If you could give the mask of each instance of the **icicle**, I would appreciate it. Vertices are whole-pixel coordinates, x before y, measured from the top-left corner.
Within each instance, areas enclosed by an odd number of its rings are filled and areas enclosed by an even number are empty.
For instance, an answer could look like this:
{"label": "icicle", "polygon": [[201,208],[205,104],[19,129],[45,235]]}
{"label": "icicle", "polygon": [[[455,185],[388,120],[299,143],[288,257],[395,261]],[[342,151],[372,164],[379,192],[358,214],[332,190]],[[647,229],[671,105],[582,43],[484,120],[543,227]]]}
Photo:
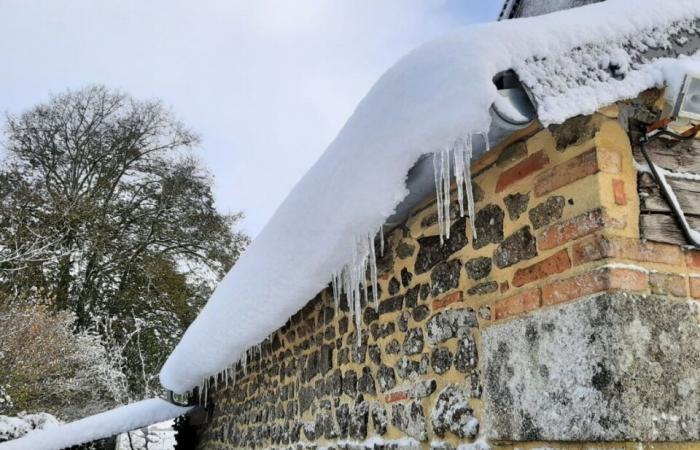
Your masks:
{"label": "icicle", "polygon": [[340,282],[339,277],[337,273],[333,273],[335,274],[332,274],[332,279],[333,297],[335,310],[336,312],[339,310],[340,298]]}
{"label": "icicle", "polygon": [[473,194],[473,187],[471,175],[472,141],[471,134],[466,136],[463,149],[464,171],[464,181],[466,190],[468,214],[472,231],[473,237],[475,240],[477,238],[477,234],[475,226],[475,210]]}
{"label": "icicle", "polygon": [[374,303],[378,303],[378,291],[377,268],[375,250],[374,243],[374,239],[371,233],[368,237],[369,257],[370,273],[372,288],[373,299]]}
{"label": "icicle", "polygon": [[204,384],[204,407],[206,410],[207,404],[207,397],[208,379]]}
{"label": "icicle", "polygon": [[443,195],[442,191],[443,187],[442,178],[442,169],[441,158],[442,154],[437,152],[433,154],[434,177],[436,192],[438,222],[441,245],[444,243],[443,203]]}
{"label": "icicle", "polygon": [[449,150],[444,150],[442,153],[442,175],[444,200],[443,201],[444,212],[443,214],[445,222],[444,226],[445,236],[446,240],[450,238],[451,219],[450,208],[451,177],[450,164],[450,157]]}
{"label": "icicle", "polygon": [[384,238],[384,233],[383,226],[381,226],[379,231],[380,243],[380,257],[383,257],[384,255],[384,249],[385,245]]}

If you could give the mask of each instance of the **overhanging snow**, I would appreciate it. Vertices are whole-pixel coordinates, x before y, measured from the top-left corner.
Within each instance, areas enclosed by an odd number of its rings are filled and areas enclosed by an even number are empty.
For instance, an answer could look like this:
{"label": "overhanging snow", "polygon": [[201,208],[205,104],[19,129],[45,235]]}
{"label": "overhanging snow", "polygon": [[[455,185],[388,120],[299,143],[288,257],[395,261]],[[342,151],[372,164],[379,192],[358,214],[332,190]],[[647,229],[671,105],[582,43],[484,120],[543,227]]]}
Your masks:
{"label": "overhanging snow", "polygon": [[179,407],[160,399],[149,399],[124,406],[76,421],[51,428],[32,431],[21,438],[0,444],[0,450],[60,450],[66,448],[119,434],[178,417],[188,412],[190,408]]}
{"label": "overhanging snow", "polygon": [[[406,174],[421,155],[452,148],[459,139],[490,129],[489,109],[498,94],[492,80],[496,73],[519,66],[527,74],[525,62],[558,57],[585,44],[609,45],[622,42],[634,35],[664,29],[679,21],[700,17],[700,3],[695,0],[610,0],[599,4],[539,17],[469,27],[417,48],[386,72],[369,92],[327,150],[291,192],[264,229],[220,285],[160,371],[163,386],[181,393],[196,386],[205,378],[223,370],[237,360],[247,348],[257,344],[282,325],[338,273],[358,256],[358,242],[366,242],[407,194]],[[663,83],[662,72],[642,63],[626,77],[602,79],[595,89],[604,93],[588,99],[583,107],[557,108],[553,96],[544,109],[537,109],[543,122],[556,123]],[[563,98],[572,90],[552,72],[553,82],[561,81]]]}

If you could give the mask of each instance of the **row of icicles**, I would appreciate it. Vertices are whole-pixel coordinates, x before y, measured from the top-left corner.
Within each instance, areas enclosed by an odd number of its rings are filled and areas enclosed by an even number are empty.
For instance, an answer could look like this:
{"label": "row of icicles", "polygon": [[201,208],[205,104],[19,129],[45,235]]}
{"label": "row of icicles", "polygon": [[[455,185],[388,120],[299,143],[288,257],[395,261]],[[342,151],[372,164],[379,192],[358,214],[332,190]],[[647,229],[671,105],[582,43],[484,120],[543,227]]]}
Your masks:
{"label": "row of icicles", "polygon": [[[474,205],[471,172],[471,164],[474,136],[480,136],[483,140],[487,151],[490,147],[487,133],[475,133],[466,135],[455,140],[450,148],[433,152],[434,179],[436,191],[439,234],[441,243],[450,238],[451,214],[451,203],[450,199],[452,178],[454,176],[457,188],[457,195],[460,217],[465,217],[465,198],[466,200],[466,212],[470,221],[473,237],[477,238],[474,223]],[[362,295],[367,304],[378,299],[377,258],[375,247],[375,236],[378,236],[380,258],[384,252],[384,240],[383,227],[378,231],[356,240],[352,260],[339,272],[332,273],[331,277],[334,305],[336,312],[340,310],[341,295],[346,295],[347,304],[355,322],[357,347],[361,346],[362,338]],[[247,374],[247,359],[262,358],[262,342],[244,351],[239,360],[219,373],[214,377],[214,390],[218,388],[218,377],[224,378],[226,387],[231,382],[236,383],[236,366],[240,364],[243,374]],[[206,407],[207,399],[207,392],[210,388],[210,380],[206,378],[199,385],[199,403]],[[370,288],[372,293],[371,299],[369,295]],[[369,281],[366,275],[369,271]]]}

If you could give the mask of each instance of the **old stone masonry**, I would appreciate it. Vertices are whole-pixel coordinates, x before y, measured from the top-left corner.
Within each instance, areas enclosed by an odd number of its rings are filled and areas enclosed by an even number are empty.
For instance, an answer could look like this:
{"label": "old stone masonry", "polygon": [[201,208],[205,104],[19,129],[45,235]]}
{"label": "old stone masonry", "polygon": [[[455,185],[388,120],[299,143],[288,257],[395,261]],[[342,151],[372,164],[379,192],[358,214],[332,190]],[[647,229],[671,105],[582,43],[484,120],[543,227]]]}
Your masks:
{"label": "old stone masonry", "polygon": [[[362,304],[362,327],[356,329],[345,298],[335,309],[331,287],[320,293],[263,344],[260,353],[250,355],[245,368],[238,365],[234,382],[219,380],[207,395],[208,417],[199,425],[201,449],[272,448],[276,449],[365,448],[483,449],[491,448],[633,448],[654,442],[653,448],[697,448],[700,437],[700,253],[668,239],[659,238],[651,214],[668,215],[668,211],[649,203],[655,193],[635,164],[635,144],[627,132],[629,121],[640,114],[654,114],[661,92],[649,91],[634,99],[547,129],[533,126],[513,136],[473,166],[476,234],[454,203],[450,238],[441,245],[434,201],[428,198],[403,225],[387,233],[385,254],[378,259],[380,295]],[[687,154],[700,156],[692,143]]]}

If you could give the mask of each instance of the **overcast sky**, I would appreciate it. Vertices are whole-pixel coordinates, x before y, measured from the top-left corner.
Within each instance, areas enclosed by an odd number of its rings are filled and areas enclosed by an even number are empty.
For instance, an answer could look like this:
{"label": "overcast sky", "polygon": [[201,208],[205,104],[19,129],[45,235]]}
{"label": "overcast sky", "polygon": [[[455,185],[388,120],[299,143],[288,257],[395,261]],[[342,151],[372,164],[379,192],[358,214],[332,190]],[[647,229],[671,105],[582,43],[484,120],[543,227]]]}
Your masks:
{"label": "overcast sky", "polygon": [[185,123],[202,135],[201,158],[214,175],[217,206],[222,212],[243,210],[247,216],[242,228],[253,236],[259,232],[289,191],[320,155],[376,79],[398,58],[421,43],[465,24],[495,20],[502,0],[153,0],[0,0],[0,111],[18,113],[48,98],[49,94],[96,83],[118,88],[139,98],[161,97]]}

